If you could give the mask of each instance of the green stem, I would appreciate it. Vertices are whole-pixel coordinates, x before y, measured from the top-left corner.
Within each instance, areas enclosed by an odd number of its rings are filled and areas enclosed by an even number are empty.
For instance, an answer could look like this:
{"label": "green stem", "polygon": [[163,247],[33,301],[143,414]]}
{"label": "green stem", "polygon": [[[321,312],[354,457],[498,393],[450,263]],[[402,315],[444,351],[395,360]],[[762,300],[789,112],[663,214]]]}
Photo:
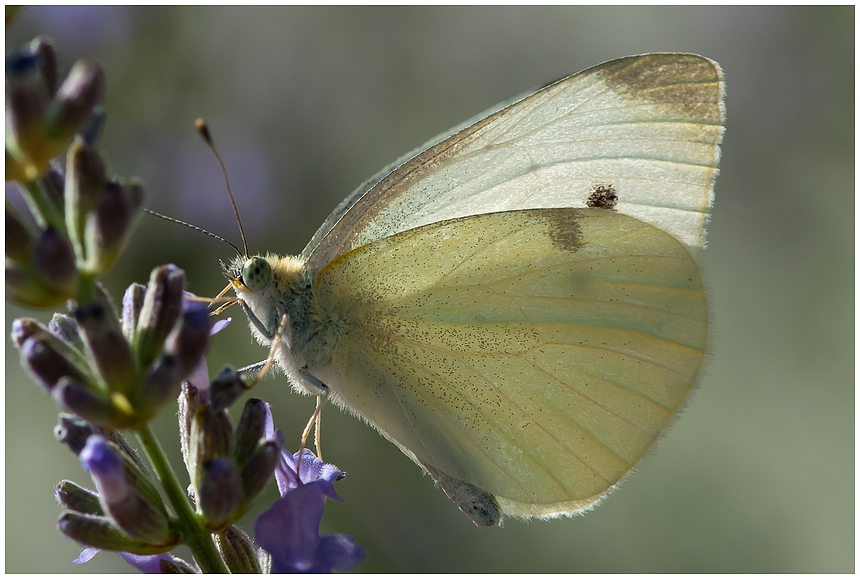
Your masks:
{"label": "green stem", "polygon": [[226,573],[230,572],[219,553],[211,533],[201,526],[184,490],[178,480],[153,432],[147,424],[135,430],[163,488],[181,524],[184,542],[190,549],[202,572],[207,573]]}
{"label": "green stem", "polygon": [[94,299],[96,295],[95,290],[95,281],[91,276],[80,275],[80,279],[76,297],[78,304],[84,304],[88,303]]}
{"label": "green stem", "polygon": [[64,217],[61,208],[56,207],[52,200],[47,197],[41,190],[36,182],[26,182],[22,192],[30,210],[40,229],[45,229],[48,225],[52,226],[62,234],[65,235],[66,231],[66,226]]}

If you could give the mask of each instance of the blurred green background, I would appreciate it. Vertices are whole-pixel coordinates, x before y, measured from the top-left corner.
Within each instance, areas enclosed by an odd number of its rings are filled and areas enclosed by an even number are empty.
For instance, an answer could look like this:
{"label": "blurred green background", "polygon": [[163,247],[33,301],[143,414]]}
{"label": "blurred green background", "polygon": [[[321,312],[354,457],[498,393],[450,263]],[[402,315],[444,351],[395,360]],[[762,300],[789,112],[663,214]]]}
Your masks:
{"label": "blurred green background", "polygon": [[[338,202],[373,172],[427,139],[502,100],[612,58],[654,51],[690,51],[718,60],[726,72],[728,122],[705,263],[713,314],[712,354],[693,399],[655,452],[601,507],[583,517],[547,522],[508,521],[504,528],[476,529],[401,452],[359,421],[331,408],[324,417],[324,456],[350,473],[337,489],[346,502],[328,505],[323,531],[351,533],[368,551],[363,572],[854,572],[854,8],[580,8],[248,8],[26,7],[6,33],[6,50],[41,33],[55,38],[66,69],[79,57],[94,57],[106,68],[108,121],[102,145],[117,175],[142,177],[147,185],[146,207],[189,221],[236,241],[238,236],[218,166],[191,127],[195,117],[206,116],[226,160],[252,249],[297,253]],[[56,410],[49,398],[24,375],[6,339],[6,572],[101,572],[130,570],[117,556],[104,552],[83,567],[71,564],[81,548],[57,533],[53,485],[64,477],[91,484],[73,456],[52,439]],[[123,261],[106,280],[116,298],[130,282],[145,282],[152,267],[170,261],[187,269],[191,291],[212,296],[224,286],[217,260],[233,257],[230,248],[189,230],[144,215]],[[289,439],[297,437],[314,401],[291,394],[280,376],[258,386],[256,394],[272,402],[276,420]],[[209,369],[251,363],[266,355],[251,339],[240,311],[235,322],[214,341]],[[167,446],[176,446],[175,418],[166,410],[159,423]],[[6,306],[6,334],[13,318],[26,312]],[[6,187],[7,199],[19,203],[16,188]]]}

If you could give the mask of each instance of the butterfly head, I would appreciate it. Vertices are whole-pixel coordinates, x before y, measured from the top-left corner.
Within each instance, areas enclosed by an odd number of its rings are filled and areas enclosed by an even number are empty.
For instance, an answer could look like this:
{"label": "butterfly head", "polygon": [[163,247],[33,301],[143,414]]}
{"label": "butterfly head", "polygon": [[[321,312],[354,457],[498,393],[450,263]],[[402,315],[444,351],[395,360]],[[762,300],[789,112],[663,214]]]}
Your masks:
{"label": "butterfly head", "polygon": [[236,292],[258,292],[265,289],[272,281],[273,274],[271,265],[266,257],[258,256],[251,257],[237,257],[229,266],[222,263],[222,270],[225,276],[231,283]]}
{"label": "butterfly head", "polygon": [[257,323],[252,320],[252,327],[260,330],[263,343],[270,339],[276,331],[281,317],[284,313],[292,315],[297,297],[305,286],[301,260],[292,256],[282,256],[268,254],[247,257],[243,256],[238,257],[229,264],[222,264],[222,271],[230,283],[237,297],[243,303],[249,318],[254,317]]}

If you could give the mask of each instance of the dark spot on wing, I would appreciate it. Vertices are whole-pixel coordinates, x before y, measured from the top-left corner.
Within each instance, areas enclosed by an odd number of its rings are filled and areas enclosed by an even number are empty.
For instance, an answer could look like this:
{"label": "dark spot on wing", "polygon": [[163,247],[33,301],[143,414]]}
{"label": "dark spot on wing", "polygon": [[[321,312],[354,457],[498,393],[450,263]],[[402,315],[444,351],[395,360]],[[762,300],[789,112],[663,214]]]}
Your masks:
{"label": "dark spot on wing", "polygon": [[587,201],[587,206],[590,208],[600,208],[604,209],[615,210],[618,200],[618,195],[612,184],[599,184],[594,189]]}
{"label": "dark spot on wing", "polygon": [[582,232],[576,216],[569,212],[562,212],[559,216],[549,221],[549,234],[552,240],[554,246],[562,250],[575,252],[584,247],[585,243],[582,238]]}

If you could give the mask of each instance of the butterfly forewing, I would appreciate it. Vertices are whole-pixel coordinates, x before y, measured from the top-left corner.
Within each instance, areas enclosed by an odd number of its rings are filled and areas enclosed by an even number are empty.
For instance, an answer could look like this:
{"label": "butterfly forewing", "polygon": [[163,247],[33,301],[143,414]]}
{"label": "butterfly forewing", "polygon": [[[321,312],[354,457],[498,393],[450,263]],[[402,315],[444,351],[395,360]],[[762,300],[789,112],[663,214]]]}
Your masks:
{"label": "butterfly forewing", "polygon": [[615,60],[559,81],[459,131],[359,188],[331,215],[302,254],[314,272],[339,255],[392,234],[442,220],[483,213],[525,208],[584,207],[595,187],[610,186],[618,195],[617,210],[663,229],[682,242],[695,259],[704,242],[704,229],[712,202],[712,191],[724,121],[722,72],[714,62],[700,56],[680,54],[654,54]]}

